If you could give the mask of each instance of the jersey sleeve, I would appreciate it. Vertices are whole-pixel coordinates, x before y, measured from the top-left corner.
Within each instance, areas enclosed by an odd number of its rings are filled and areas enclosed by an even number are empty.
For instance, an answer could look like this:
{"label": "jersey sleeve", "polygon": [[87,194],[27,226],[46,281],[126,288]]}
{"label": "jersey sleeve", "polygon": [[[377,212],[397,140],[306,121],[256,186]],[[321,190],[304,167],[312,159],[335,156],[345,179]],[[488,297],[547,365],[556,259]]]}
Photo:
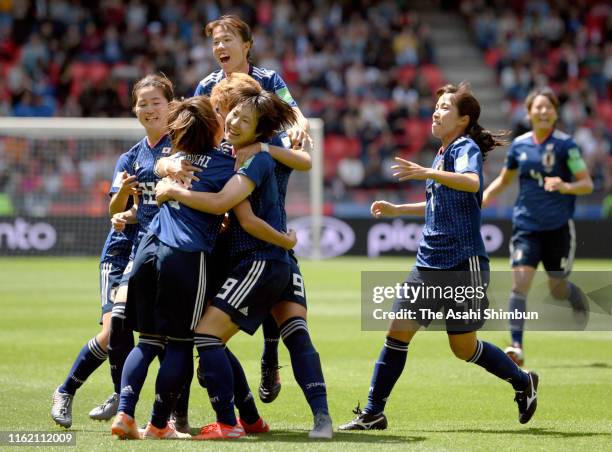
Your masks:
{"label": "jersey sleeve", "polygon": [[291,142],[289,137],[285,131],[273,136],[269,141],[268,144],[274,146],[281,147],[286,149],[290,149],[291,147]]}
{"label": "jersey sleeve", "polygon": [[258,187],[267,180],[267,179],[274,170],[274,162],[271,156],[267,153],[259,152],[261,153],[256,154],[246,161],[237,173],[245,176],[252,180],[255,184]]}
{"label": "jersey sleeve", "polygon": [[297,107],[297,104],[293,98],[285,82],[279,74],[274,73],[272,77],[272,84],[273,92],[277,95],[284,101],[293,107]]}
{"label": "jersey sleeve", "polygon": [[505,160],[504,165],[505,169],[513,170],[517,168],[518,168],[518,161],[516,157],[515,145],[513,142],[508,150]]}
{"label": "jersey sleeve", "polygon": [[205,90],[204,86],[202,82],[199,82],[195,90],[193,95],[194,97],[197,96],[203,95],[205,94]]}
{"label": "jersey sleeve", "polygon": [[582,157],[581,151],[577,144],[573,140],[569,139],[566,145],[566,159],[567,165],[573,175],[582,171],[587,170],[587,166]]}
{"label": "jersey sleeve", "polygon": [[126,152],[121,154],[118,160],[117,160],[113,175],[112,182],[109,192],[109,196],[112,196],[120,190],[122,182],[122,175],[125,170],[129,175],[132,168],[133,161],[133,156],[131,152]]}
{"label": "jersey sleeve", "polygon": [[480,173],[482,166],[482,157],[480,149],[476,145],[469,144],[459,148],[455,156],[454,163],[454,172],[459,174],[468,173]]}

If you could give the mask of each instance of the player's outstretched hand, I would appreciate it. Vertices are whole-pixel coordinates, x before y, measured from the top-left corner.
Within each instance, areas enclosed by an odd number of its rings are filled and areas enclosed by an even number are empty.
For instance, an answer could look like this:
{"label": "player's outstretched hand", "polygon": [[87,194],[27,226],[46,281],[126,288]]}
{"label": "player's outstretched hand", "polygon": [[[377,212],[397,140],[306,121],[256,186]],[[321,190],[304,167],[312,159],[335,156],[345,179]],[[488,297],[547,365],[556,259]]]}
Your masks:
{"label": "player's outstretched hand", "polygon": [[291,229],[286,233],[286,235],[288,239],[286,246],[284,246],[284,249],[287,250],[293,249],[297,243],[297,235],[295,230]]}
{"label": "player's outstretched hand", "polygon": [[559,177],[544,177],[544,190],[550,192],[558,191],[563,194],[566,188],[566,183]]}
{"label": "player's outstretched hand", "polygon": [[201,171],[201,168],[193,165],[187,159],[182,159],[180,160],[173,160],[169,162],[166,167],[167,175],[185,187],[190,188],[193,181],[199,181],[199,178],[194,173]]}
{"label": "player's outstretched hand", "polygon": [[234,169],[236,171],[243,166],[246,161],[254,155],[261,151],[261,144],[257,142],[244,147],[239,149],[235,149],[235,165]]}
{"label": "player's outstretched hand", "polygon": [[397,210],[395,205],[386,201],[376,201],[372,203],[371,207],[371,211],[372,215],[376,218],[380,218],[390,216],[394,216]]}
{"label": "player's outstretched hand", "polygon": [[168,178],[163,178],[157,183],[155,188],[156,200],[157,205],[160,206],[165,202],[173,199],[172,191],[176,186],[172,180]]}
{"label": "player's outstretched hand", "polygon": [[394,170],[393,175],[397,177],[399,181],[414,180],[426,180],[430,176],[431,168],[423,167],[413,162],[403,159],[399,157],[395,157],[396,164],[391,167],[392,170]]}
{"label": "player's outstretched hand", "polygon": [[138,195],[137,186],[138,188],[138,183],[136,175],[128,175],[127,171],[123,171],[121,178],[121,185],[119,189],[119,193],[126,195]]}

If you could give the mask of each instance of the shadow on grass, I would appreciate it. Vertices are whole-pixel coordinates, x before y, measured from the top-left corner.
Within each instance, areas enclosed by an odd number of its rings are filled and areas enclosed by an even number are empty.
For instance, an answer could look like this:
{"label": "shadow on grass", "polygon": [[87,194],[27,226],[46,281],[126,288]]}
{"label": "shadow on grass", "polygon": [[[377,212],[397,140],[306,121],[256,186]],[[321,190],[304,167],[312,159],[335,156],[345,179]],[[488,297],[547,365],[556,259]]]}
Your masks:
{"label": "shadow on grass", "polygon": [[607,436],[612,437],[612,433],[602,432],[568,432],[544,428],[529,428],[527,429],[500,430],[480,429],[453,429],[431,430],[415,430],[413,431],[428,433],[473,433],[496,434],[523,435],[540,436],[562,438],[579,438],[584,437]]}
{"label": "shadow on grass", "polygon": [[598,362],[583,364],[565,364],[549,366],[538,366],[541,368],[556,369],[579,368],[587,368],[608,369],[612,369],[612,364],[608,363]]}
{"label": "shadow on grass", "polygon": [[288,442],[293,443],[334,442],[357,443],[397,444],[424,442],[427,438],[423,436],[402,436],[368,432],[334,432],[333,440],[315,440],[308,437],[308,431],[275,430],[266,434],[258,435],[249,435],[245,441],[260,443],[271,442]]}

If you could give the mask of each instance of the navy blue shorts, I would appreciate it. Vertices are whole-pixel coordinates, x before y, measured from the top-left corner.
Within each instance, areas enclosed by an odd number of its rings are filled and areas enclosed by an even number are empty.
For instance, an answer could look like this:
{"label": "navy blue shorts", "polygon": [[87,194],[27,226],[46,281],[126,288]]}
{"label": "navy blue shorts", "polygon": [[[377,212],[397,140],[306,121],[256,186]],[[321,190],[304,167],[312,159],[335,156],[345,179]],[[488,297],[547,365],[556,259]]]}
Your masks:
{"label": "navy blue shorts", "polygon": [[566,277],[570,274],[573,264],[576,245],[575,227],[573,221],[569,220],[567,224],[555,230],[543,231],[528,231],[514,227],[510,245],[511,266],[528,266],[536,268],[541,261],[549,276],[561,279]]}
{"label": "navy blue shorts", "polygon": [[[121,280],[126,265],[119,265],[116,263],[105,261],[100,263],[100,285],[101,307],[101,312],[102,316],[107,313],[112,312],[114,300],[114,296]],[[100,319],[100,325],[102,322]]]}
{"label": "navy blue shorts", "polygon": [[288,284],[281,296],[281,301],[288,301],[297,303],[307,308],[305,287],[302,275],[296,258],[293,252],[289,252],[290,262],[290,279]]}
{"label": "navy blue shorts", "polygon": [[427,328],[433,320],[432,313],[437,313],[442,310],[442,315],[448,334],[461,334],[478,330],[485,324],[484,310],[488,308],[489,302],[486,293],[490,278],[489,263],[487,259],[479,256],[475,256],[450,269],[436,269],[421,267],[415,267],[408,276],[405,283],[408,287],[413,286],[415,290],[407,293],[417,296],[398,299],[394,303],[393,312],[411,311],[414,320],[422,326]]}
{"label": "navy blue shorts", "polygon": [[128,288],[128,299],[126,310],[130,324],[139,332],[179,339],[189,339],[193,337],[193,332],[203,313],[207,295],[211,295],[207,285],[207,256],[201,252],[186,252],[167,246],[152,234],[147,234],[143,239],[137,251]]}
{"label": "navy blue shorts", "polygon": [[222,287],[212,301],[212,305],[225,312],[240,329],[252,336],[269,314],[272,307],[282,300],[282,294],[289,284],[291,272],[289,264],[281,261],[271,260],[248,260],[241,263],[231,270]]}

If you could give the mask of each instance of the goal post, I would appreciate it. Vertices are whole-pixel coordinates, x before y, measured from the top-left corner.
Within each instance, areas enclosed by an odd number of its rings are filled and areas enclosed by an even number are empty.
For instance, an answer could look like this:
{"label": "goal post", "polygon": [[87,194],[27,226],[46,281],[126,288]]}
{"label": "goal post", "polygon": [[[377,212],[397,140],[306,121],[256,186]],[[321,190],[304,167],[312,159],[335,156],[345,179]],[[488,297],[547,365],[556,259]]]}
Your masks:
{"label": "goal post", "polygon": [[[135,118],[28,118],[4,117],[0,120],[0,254],[43,254],[90,255],[99,253],[110,226],[107,213],[108,203],[107,192],[115,163],[121,153],[125,152],[144,136],[144,129]],[[323,120],[316,118],[310,120],[310,132],[313,139],[312,156],[313,163],[311,172],[295,171],[290,179],[286,203],[289,219],[297,217],[310,217],[310,222],[309,249],[307,256],[316,258],[320,256],[321,219],[323,214]]]}

